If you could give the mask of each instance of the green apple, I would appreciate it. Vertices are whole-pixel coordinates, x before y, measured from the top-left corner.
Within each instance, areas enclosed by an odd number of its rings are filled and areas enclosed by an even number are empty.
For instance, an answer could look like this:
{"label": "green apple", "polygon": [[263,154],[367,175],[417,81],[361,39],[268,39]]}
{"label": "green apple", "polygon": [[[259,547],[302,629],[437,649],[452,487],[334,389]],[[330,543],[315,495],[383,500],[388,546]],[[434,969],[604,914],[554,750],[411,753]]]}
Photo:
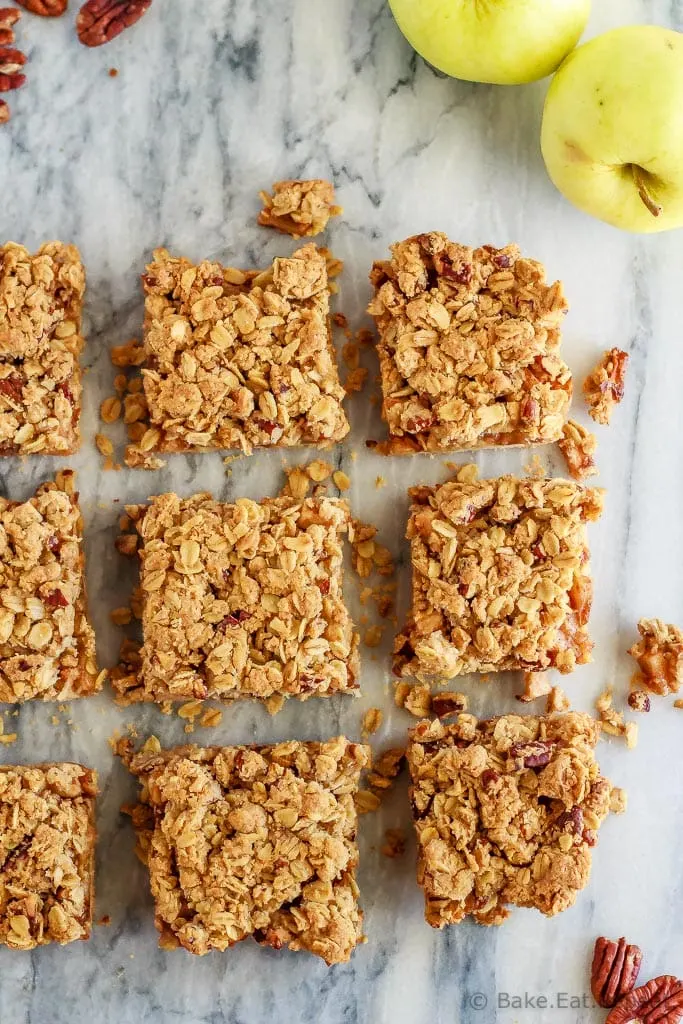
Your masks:
{"label": "green apple", "polygon": [[544,108],[541,147],[549,175],[559,190],[579,208],[615,226],[635,232],[654,232],[683,226],[683,35],[660,27],[643,25],[616,28],[586,43],[567,58],[552,81]]}
{"label": "green apple", "polygon": [[552,73],[577,43],[585,27],[590,11],[590,0],[388,0],[402,33],[425,60],[448,75],[465,80],[498,84],[521,84],[542,78]]}

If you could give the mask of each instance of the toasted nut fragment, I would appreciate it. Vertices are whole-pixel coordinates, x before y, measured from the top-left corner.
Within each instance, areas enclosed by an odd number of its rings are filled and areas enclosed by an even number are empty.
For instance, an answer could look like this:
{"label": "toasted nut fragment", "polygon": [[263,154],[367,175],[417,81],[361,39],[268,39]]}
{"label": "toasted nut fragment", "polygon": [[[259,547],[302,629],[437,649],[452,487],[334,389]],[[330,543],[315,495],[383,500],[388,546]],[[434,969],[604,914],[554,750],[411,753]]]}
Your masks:
{"label": "toasted nut fragment", "polygon": [[380,850],[383,855],[389,858],[395,858],[400,856],[405,852],[406,842],[406,835],[404,830],[400,828],[390,828],[385,831],[385,840]]}
{"label": "toasted nut fragment", "polygon": [[640,619],[637,627],[642,638],[627,651],[637,662],[641,672],[634,680],[655,694],[664,695],[677,692],[683,680],[683,631],[674,625],[667,624],[658,619]]}
{"label": "toasted nut fragment", "polygon": [[643,713],[649,712],[651,708],[651,703],[650,698],[646,692],[642,690],[633,690],[628,697],[628,705],[635,711]]}
{"label": "toasted nut fragment", "polygon": [[594,456],[597,446],[597,440],[593,434],[577,422],[570,420],[563,426],[563,438],[557,443],[564,456],[570,473],[573,478],[579,480],[595,475],[598,471],[594,460]]}
{"label": "toasted nut fragment", "polygon": [[622,937],[616,942],[601,937],[596,940],[591,972],[591,991],[595,1000],[601,1007],[610,1008],[614,1006],[632,991],[637,980],[642,960],[642,952],[638,946],[627,944],[626,939]]}
{"label": "toasted nut fragment", "polygon": [[465,694],[453,691],[443,691],[432,696],[431,701],[431,713],[435,715],[439,718],[444,718],[467,711],[468,702]]}
{"label": "toasted nut fragment", "polygon": [[364,739],[375,733],[381,726],[383,718],[383,713],[379,708],[373,707],[366,711],[363,717],[361,727],[361,735]]}
{"label": "toasted nut fragment", "polygon": [[625,374],[629,357],[627,353],[617,348],[613,348],[605,352],[602,359],[584,382],[583,389],[589,413],[596,422],[605,425],[609,423],[614,406],[624,398]]}

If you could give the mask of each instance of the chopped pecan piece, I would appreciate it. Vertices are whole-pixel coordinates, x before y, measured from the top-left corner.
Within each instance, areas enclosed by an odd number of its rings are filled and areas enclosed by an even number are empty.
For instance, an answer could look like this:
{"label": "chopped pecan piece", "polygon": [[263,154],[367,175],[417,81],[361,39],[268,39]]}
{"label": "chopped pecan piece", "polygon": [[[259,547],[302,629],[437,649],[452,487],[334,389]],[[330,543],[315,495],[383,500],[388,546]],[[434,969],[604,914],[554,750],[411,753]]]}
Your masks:
{"label": "chopped pecan piece", "polygon": [[584,381],[583,389],[589,413],[596,422],[605,425],[609,423],[614,405],[622,401],[624,395],[625,373],[629,357],[627,353],[617,348],[613,348],[605,352],[602,359],[593,371]]}
{"label": "chopped pecan piece", "polygon": [[643,954],[637,945],[628,944],[623,936],[616,942],[603,937],[596,939],[591,972],[591,992],[598,1005],[605,1008],[611,1008],[633,990],[639,973]]}
{"label": "chopped pecan piece", "polygon": [[564,457],[571,476],[575,479],[580,480],[596,474],[597,470],[594,459],[597,443],[595,436],[585,428],[573,420],[569,420],[563,427],[563,435],[558,445]]}
{"label": "chopped pecan piece", "polygon": [[527,743],[515,743],[510,747],[509,752],[510,757],[517,762],[520,767],[529,768],[543,767],[549,763],[553,752],[554,744],[544,741],[537,740]]}
{"label": "chopped pecan piece", "polygon": [[431,712],[439,718],[443,718],[462,713],[467,711],[467,698],[465,694],[453,691],[446,691],[437,694],[432,697],[431,704]]}
{"label": "chopped pecan piece", "polygon": [[628,653],[637,661],[640,671],[635,680],[652,692],[661,695],[678,692],[683,680],[683,631],[674,625],[667,624],[658,619],[639,619],[638,630],[642,639],[629,648]]}
{"label": "chopped pecan piece", "polygon": [[30,12],[43,17],[58,17],[66,12],[68,5],[68,0],[16,0],[20,5]]}
{"label": "chopped pecan piece", "polygon": [[26,57],[20,50],[7,46],[0,46],[0,92],[6,92],[14,90],[25,84],[26,76],[19,71],[26,64]]}
{"label": "chopped pecan piece", "polygon": [[137,22],[150,7],[152,0],[86,0],[80,10],[76,20],[76,28],[79,40],[86,46],[96,47],[111,41],[123,31]]}
{"label": "chopped pecan piece", "polygon": [[665,975],[652,979],[642,986],[633,990],[612,1009],[607,1018],[606,1024],[676,1024],[683,1016],[683,982],[673,976]]}

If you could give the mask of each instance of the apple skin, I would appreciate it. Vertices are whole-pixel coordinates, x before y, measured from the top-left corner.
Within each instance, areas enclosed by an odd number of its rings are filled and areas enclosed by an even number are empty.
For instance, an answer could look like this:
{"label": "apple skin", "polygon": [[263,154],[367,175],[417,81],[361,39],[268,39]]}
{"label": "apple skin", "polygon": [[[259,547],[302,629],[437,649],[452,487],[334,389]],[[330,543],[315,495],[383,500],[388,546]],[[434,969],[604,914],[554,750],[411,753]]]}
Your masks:
{"label": "apple skin", "polygon": [[541,138],[542,153],[551,179],[564,196],[581,209],[610,224],[632,232],[655,232],[683,226],[683,34],[656,26],[638,25],[613,29],[579,47],[565,61],[553,79],[545,101]]}
{"label": "apple skin", "polygon": [[591,0],[388,0],[400,29],[410,43],[426,61],[450,76],[469,81],[496,84],[522,84],[543,78],[552,73],[577,43],[589,17]]}

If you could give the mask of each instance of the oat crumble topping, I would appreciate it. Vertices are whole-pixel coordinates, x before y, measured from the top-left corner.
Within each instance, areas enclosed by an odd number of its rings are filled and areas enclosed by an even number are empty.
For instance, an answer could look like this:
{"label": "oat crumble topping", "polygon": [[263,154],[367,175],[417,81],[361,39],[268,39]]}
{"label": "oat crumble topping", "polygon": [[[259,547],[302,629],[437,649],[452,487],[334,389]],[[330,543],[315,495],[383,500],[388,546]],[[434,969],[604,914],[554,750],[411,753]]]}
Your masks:
{"label": "oat crumble topping", "polygon": [[418,451],[455,451],[502,445],[526,445],[559,440],[571,397],[572,381],[570,370],[560,357],[560,325],[568,307],[559,281],[547,286],[542,264],[522,257],[517,246],[469,248],[449,241],[443,233],[431,232],[393,245],[391,260],[375,263],[370,276],[376,293],[369,307],[379,332],[378,350],[383,387],[383,417],[389,428],[390,440],[377,446],[388,455]]}
{"label": "oat crumble topping", "polygon": [[358,690],[358,639],[343,601],[343,538],[351,520],[346,502],[322,496],[298,500],[288,497],[270,498],[258,503],[248,499],[222,504],[204,493],[184,500],[173,493],[152,498],[149,506],[126,509],[142,538],[141,567],[143,644],[139,672],[119,673],[112,681],[122,702],[251,697],[262,700],[293,695],[303,700],[311,696]]}
{"label": "oat crumble topping", "polygon": [[14,502],[0,497],[0,702],[16,703],[31,699],[62,700],[90,695],[101,688],[101,680],[97,673],[94,632],[87,618],[81,515],[73,488],[74,474],[65,470],[52,482],[42,484],[27,502]]}
{"label": "oat crumble topping", "polygon": [[362,915],[357,902],[357,816],[353,798],[361,771],[369,762],[369,749],[340,737],[323,743],[286,742],[275,746],[245,747],[185,747],[133,756],[130,767],[142,784],[141,802],[132,813],[141,853],[148,867],[156,909],[155,922],[163,949],[180,946],[200,956],[212,949],[224,950],[250,935],[263,945],[310,951],[330,964],[347,961],[361,937]]}
{"label": "oat crumble topping", "polygon": [[434,927],[457,923],[470,914],[478,923],[489,925],[500,924],[509,916],[508,904],[535,908],[550,917],[572,906],[578,893],[588,882],[591,863],[591,847],[597,843],[597,831],[610,810],[611,784],[601,774],[593,753],[601,727],[588,715],[576,713],[550,717],[509,716],[479,721],[471,715],[461,715],[456,724],[422,721],[411,732],[407,755],[412,780],[411,793],[418,847],[418,881],[425,893],[425,919]]}
{"label": "oat crumble topping", "polygon": [[52,942],[62,944],[90,937],[93,909],[95,838],[94,808],[97,782],[96,772],[77,764],[60,763],[29,766],[0,765],[0,943],[13,949],[28,950]]}
{"label": "oat crumble topping", "polygon": [[587,628],[592,592],[585,523],[600,518],[603,492],[560,479],[539,480],[504,477],[467,483],[455,480],[433,487],[417,487],[409,490],[413,502],[406,536],[411,540],[413,575],[412,609],[405,629],[395,640],[394,669],[397,675],[450,678],[465,672],[484,672],[517,669],[536,673],[552,667],[565,673],[590,660],[592,645]]}
{"label": "oat crumble topping", "polygon": [[596,422],[605,425],[609,424],[613,410],[615,405],[621,402],[624,396],[625,375],[629,357],[627,353],[617,348],[613,348],[604,353],[603,357],[596,367],[584,381],[583,390],[589,413]]}
{"label": "oat crumble topping", "polygon": [[258,223],[263,226],[274,228],[297,239],[314,236],[324,231],[331,217],[339,216],[343,211],[341,207],[335,205],[335,193],[333,183],[320,179],[310,180],[285,180],[274,183],[272,195],[262,190],[259,194],[264,206],[258,217]]}
{"label": "oat crumble topping", "polygon": [[665,695],[678,692],[683,681],[683,631],[674,625],[668,624],[658,619],[640,619],[637,625],[641,639],[627,651],[637,661],[640,671],[634,678],[634,682],[659,695]]}
{"label": "oat crumble topping", "polygon": [[277,258],[266,271],[242,271],[206,261],[196,266],[159,248],[143,279],[146,301],[143,375],[147,425],[138,442],[127,448],[126,464],[144,466],[151,452],[196,451],[239,449],[248,454],[253,447],[332,446],[348,434],[349,426],[341,404],[345,394],[340,384],[329,324],[329,274],[325,252],[310,243],[287,258]]}
{"label": "oat crumble topping", "polygon": [[81,318],[85,276],[78,249],[55,241],[46,243],[33,255],[23,246],[9,242],[0,248],[0,455],[37,453],[53,455],[71,454],[80,447],[79,425],[82,387],[79,357],[84,343],[81,334]]}

